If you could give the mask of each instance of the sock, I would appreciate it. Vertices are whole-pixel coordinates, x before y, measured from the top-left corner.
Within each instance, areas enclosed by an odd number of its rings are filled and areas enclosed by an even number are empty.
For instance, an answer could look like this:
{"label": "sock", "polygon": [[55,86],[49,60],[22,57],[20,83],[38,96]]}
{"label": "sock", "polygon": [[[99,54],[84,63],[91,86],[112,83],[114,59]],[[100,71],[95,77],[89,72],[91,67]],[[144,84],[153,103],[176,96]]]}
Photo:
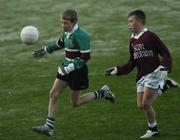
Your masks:
{"label": "sock", "polygon": [[157,125],[156,121],[152,123],[148,123],[149,130],[156,131],[158,131],[157,126]]}
{"label": "sock", "polygon": [[166,80],[166,84],[169,88],[172,87],[170,88],[178,87],[178,83],[174,82],[176,81],[170,80]]}
{"label": "sock", "polygon": [[160,90],[164,93],[168,88],[169,90],[169,87],[166,83],[163,87],[164,88]]}
{"label": "sock", "polygon": [[45,126],[46,124],[49,128],[53,129],[54,127],[55,122],[55,118],[51,117],[47,117],[46,122],[46,123]]}
{"label": "sock", "polygon": [[149,129],[149,130],[157,132],[159,131],[157,125],[151,128],[150,126]]}
{"label": "sock", "polygon": [[104,98],[104,97],[106,93],[104,90],[98,90],[94,92],[95,96],[95,100],[96,99]]}

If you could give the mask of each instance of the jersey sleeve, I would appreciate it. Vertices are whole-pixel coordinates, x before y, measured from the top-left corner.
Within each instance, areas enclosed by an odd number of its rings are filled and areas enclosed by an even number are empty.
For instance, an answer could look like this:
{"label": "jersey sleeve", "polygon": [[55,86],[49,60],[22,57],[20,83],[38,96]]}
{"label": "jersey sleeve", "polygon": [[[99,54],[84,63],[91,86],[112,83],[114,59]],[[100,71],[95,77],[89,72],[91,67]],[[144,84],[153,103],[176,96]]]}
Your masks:
{"label": "jersey sleeve", "polygon": [[58,40],[49,44],[48,45],[46,48],[48,53],[51,53],[57,50],[64,48],[64,32],[63,35],[57,39]]}
{"label": "jersey sleeve", "polygon": [[124,75],[130,73],[135,67],[136,66],[133,58],[133,53],[131,49],[129,47],[129,54],[130,54],[128,62],[126,64],[119,66],[117,66],[118,70],[117,76],[118,75],[119,76],[120,75]]}
{"label": "jersey sleeve", "polygon": [[88,60],[90,60],[90,37],[87,35],[82,34],[81,36],[77,36],[75,40],[75,44],[79,47],[80,53],[80,57],[75,59],[73,63],[74,63],[76,69],[82,68],[81,67],[85,64],[86,64]]}
{"label": "jersey sleeve", "polygon": [[172,66],[172,58],[168,48],[166,46],[160,39],[157,35],[153,34],[153,41],[155,45],[156,46],[157,46],[158,51],[162,59],[161,62],[160,66],[161,65],[167,68],[170,73]]}

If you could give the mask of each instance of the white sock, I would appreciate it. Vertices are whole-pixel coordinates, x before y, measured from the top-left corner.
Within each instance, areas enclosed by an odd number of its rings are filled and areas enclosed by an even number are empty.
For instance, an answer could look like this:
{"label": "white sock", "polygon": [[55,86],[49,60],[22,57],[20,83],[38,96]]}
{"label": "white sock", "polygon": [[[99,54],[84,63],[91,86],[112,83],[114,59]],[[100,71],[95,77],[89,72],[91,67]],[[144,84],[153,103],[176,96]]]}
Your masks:
{"label": "white sock", "polygon": [[153,123],[149,123],[148,121],[148,126],[151,128],[155,127],[157,124],[155,120]]}

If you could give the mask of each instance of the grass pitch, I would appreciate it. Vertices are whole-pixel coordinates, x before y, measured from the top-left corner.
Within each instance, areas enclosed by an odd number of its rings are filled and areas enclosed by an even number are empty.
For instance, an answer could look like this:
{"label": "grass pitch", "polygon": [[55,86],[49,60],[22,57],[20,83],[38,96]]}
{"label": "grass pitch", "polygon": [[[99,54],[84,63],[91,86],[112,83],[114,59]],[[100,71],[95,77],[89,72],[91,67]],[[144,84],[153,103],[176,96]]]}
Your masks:
{"label": "grass pitch", "polygon": [[[115,65],[126,63],[128,58],[128,43],[130,35],[127,26],[127,14],[133,10],[139,8],[145,11],[147,16],[147,26],[153,31],[161,37],[161,38],[170,49],[173,57],[173,70],[169,76],[180,82],[179,72],[180,56],[179,42],[180,30],[180,13],[179,9],[180,5],[180,1],[176,0],[153,0],[149,1],[141,0],[136,1],[132,0],[121,0],[117,1],[111,0],[86,0],[88,1],[80,0],[17,0],[0,0],[0,95],[0,140],[44,140],[48,139],[61,140],[133,140],[138,139],[140,135],[144,134],[146,129],[146,123],[144,115],[136,106],[135,70],[127,76],[115,77],[104,77],[104,69]],[[95,101],[81,107],[73,109],[69,103],[69,90],[67,89],[62,96],[59,97],[59,102],[57,114],[57,120],[55,128],[55,135],[51,138],[33,133],[31,127],[35,125],[43,124],[47,115],[48,97],[48,93],[56,74],[57,68],[63,59],[63,51],[58,51],[39,60],[33,59],[31,55],[32,51],[57,38],[62,30],[60,27],[59,17],[60,13],[68,8],[73,8],[79,13],[79,25],[86,29],[92,36],[92,58],[89,64],[89,70],[90,86],[88,90],[83,92],[92,91],[99,88],[106,83],[111,87],[117,98],[117,103],[113,105],[103,100]],[[180,136],[180,101],[180,89],[175,89],[167,92],[157,100],[155,107],[157,114],[157,118],[161,134],[158,140],[179,140]],[[40,38],[38,43],[28,47],[20,42],[20,32],[23,27],[29,25],[34,25],[40,30]]]}

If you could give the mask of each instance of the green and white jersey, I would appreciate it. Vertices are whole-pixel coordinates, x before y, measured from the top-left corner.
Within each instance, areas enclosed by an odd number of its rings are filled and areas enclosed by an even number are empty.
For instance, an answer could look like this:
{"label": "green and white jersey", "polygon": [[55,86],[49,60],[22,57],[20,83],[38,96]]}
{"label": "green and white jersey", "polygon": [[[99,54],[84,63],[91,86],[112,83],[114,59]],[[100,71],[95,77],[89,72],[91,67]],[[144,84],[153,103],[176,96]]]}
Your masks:
{"label": "green and white jersey", "polygon": [[71,32],[63,32],[62,36],[56,41],[57,42],[47,46],[47,50],[50,54],[51,53],[56,50],[63,48],[65,49],[65,55],[64,62],[62,62],[66,65],[71,64],[69,63],[74,63],[75,67],[75,69],[80,69],[83,65],[87,64],[86,63],[90,58],[90,37],[88,33],[82,29],[76,24],[73,28]]}

